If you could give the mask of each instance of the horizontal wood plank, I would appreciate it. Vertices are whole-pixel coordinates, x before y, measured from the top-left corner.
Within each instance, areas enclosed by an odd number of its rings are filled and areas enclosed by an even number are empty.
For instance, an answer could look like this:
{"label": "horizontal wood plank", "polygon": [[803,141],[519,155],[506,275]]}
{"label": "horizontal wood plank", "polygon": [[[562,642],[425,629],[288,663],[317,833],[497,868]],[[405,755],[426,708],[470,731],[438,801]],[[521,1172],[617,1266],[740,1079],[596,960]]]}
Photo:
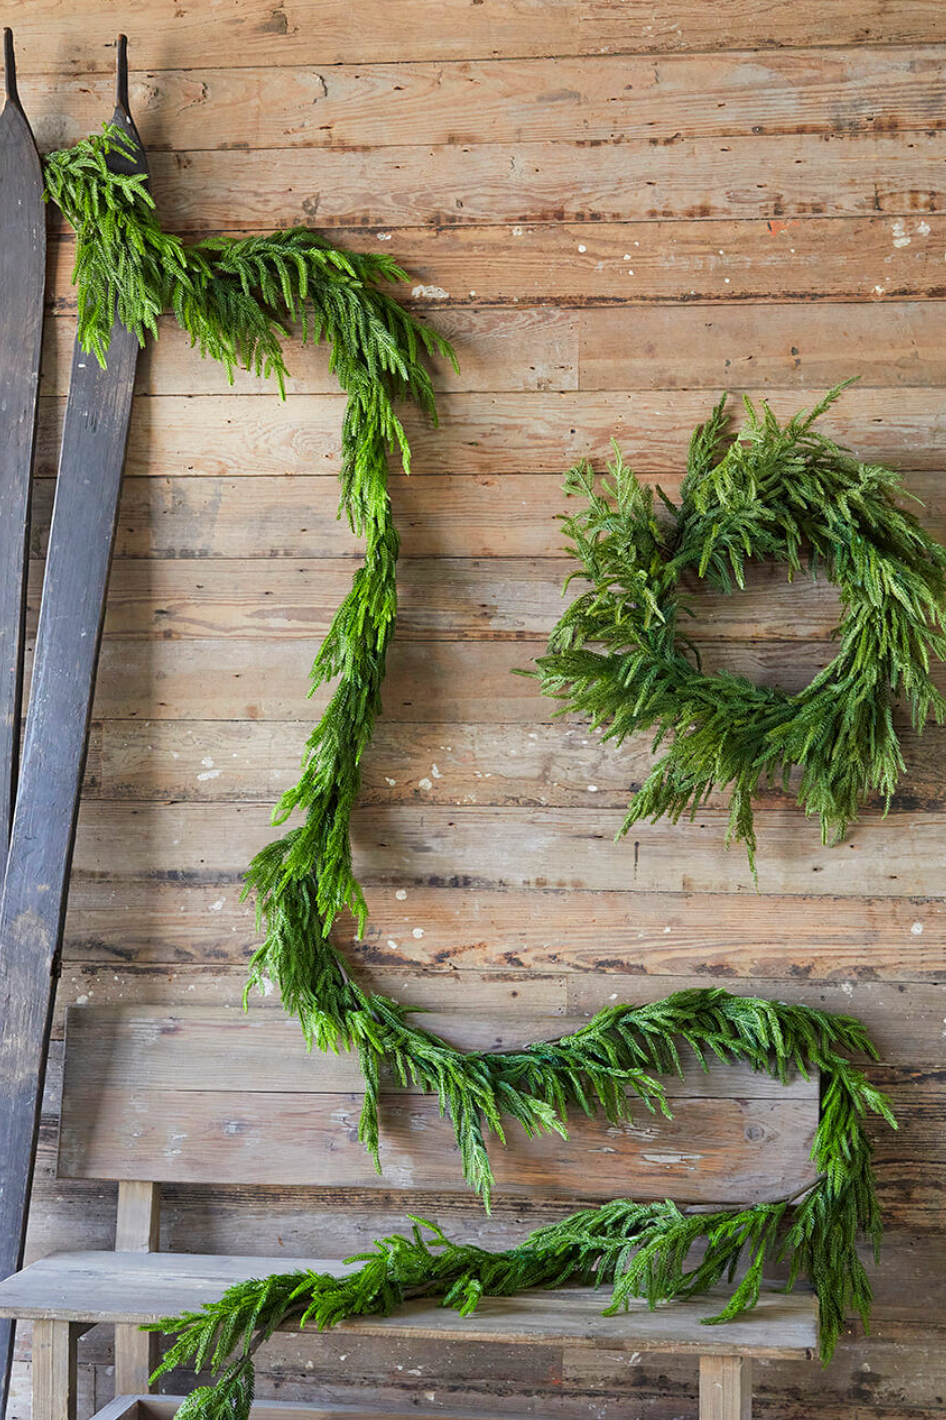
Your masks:
{"label": "horizontal wood plank", "polygon": [[[254,657],[251,641],[200,637],[184,640],[141,637],[104,642],[97,688],[96,718],[139,721],[210,720],[288,721],[310,727],[328,699],[324,689],[306,701],[311,648],[300,648],[297,639],[274,637],[261,660]],[[545,650],[546,640],[524,638],[514,641],[416,641],[396,638],[390,650],[383,699],[385,720],[396,724],[533,724],[550,722],[558,706],[541,694],[536,680],[512,672],[526,668]],[[792,693],[800,689],[837,653],[834,642],[708,640],[702,642],[705,663],[768,685],[779,684]],[[946,671],[934,665],[933,679],[946,690]]]}
{"label": "horizontal wood plank", "polygon": [[[719,1308],[724,1292],[652,1311],[639,1300],[614,1317],[601,1316],[607,1296],[592,1287],[529,1292],[514,1298],[484,1298],[470,1318],[426,1301],[411,1302],[390,1317],[361,1317],[342,1322],[340,1332],[424,1337],[459,1336],[471,1340],[503,1340],[517,1344],[569,1338],[570,1345],[725,1354],[743,1352],[777,1356],[809,1351],[816,1343],[816,1308],[813,1298],[801,1290],[790,1297],[768,1288],[755,1311],[721,1329],[702,1326],[702,1318]],[[265,1272],[326,1271],[342,1276],[350,1269],[334,1259],[193,1256],[168,1259],[155,1254],[97,1254],[65,1253],[43,1261],[0,1286],[0,1313],[14,1305],[23,1307],[22,1316],[53,1310],[57,1318],[103,1320],[156,1321],[215,1299],[228,1285]]]}
{"label": "horizontal wood plank", "polygon": [[[399,725],[381,720],[363,763],[360,805],[396,804],[624,808],[653,766],[652,735],[636,735],[618,748],[579,724],[491,725],[461,724]],[[86,799],[272,803],[297,779],[300,745],[310,732],[307,725],[283,722],[158,722],[147,725],[108,721],[93,725],[84,791]],[[946,810],[946,729],[933,725],[917,736],[904,715],[898,725],[906,768],[890,811]],[[797,789],[763,785],[758,802],[771,805],[795,803]],[[709,795],[705,802],[714,808],[729,805],[726,790]],[[885,801],[875,794],[870,807],[883,809]]]}
{"label": "horizontal wood plank", "polygon": [[[127,478],[123,487],[116,544],[117,558],[186,560],[362,557],[364,544],[337,515],[339,492],[334,476],[299,474],[286,476]],[[513,476],[394,474],[390,486],[402,557],[559,558],[567,544],[560,520],[579,506],[564,495],[562,472]],[[904,474],[904,504],[917,513],[931,536],[946,540],[946,498],[942,473],[925,470]],[[34,555],[44,555],[56,481],[42,477],[34,481],[32,533]],[[682,480],[676,471],[670,475],[642,475],[643,483],[659,486],[675,500]]]}
{"label": "horizontal wood plank", "polygon": [[[349,590],[353,571],[351,559],[119,560],[113,568],[104,634],[106,639],[157,636],[189,638],[236,638],[244,643],[282,638],[301,640],[313,646],[326,634],[337,608]],[[573,565],[564,558],[426,558],[404,559],[398,570],[398,635],[405,641],[504,639],[530,642],[547,636],[581,587],[573,581],[564,600],[562,588]],[[790,589],[784,567],[766,565],[747,569],[745,592],[729,596],[701,587],[693,604],[698,616],[688,633],[696,644],[733,640],[745,642],[827,642],[840,620],[838,590],[825,579],[796,578]],[[28,624],[35,625],[36,597],[30,594]],[[689,580],[680,584],[685,592],[695,591]]]}
{"label": "horizontal wood plank", "polygon": [[[358,1093],[364,1082],[357,1055],[300,1051],[298,1023],[280,1012],[239,1013],[190,1005],[164,1012],[145,1007],[73,1007],[67,1018],[64,1109],[72,1139],[89,1128],[77,1100],[89,1101],[97,1090],[125,1091],[137,1101],[155,1091],[177,1090],[186,1116],[186,1096],[195,1090],[243,1095]],[[518,998],[503,1011],[498,1002],[492,1019],[476,1018],[471,1011],[426,1011],[412,1023],[464,1050],[510,1050],[538,1039],[555,1039],[583,1028],[585,1017],[529,1014],[528,1024],[523,1020],[526,1004]],[[703,1068],[695,1055],[684,1049],[681,1073],[661,1077],[668,1097],[673,1100],[730,1098],[793,1101],[807,1103],[812,1121],[817,1119],[818,1082],[797,1076],[786,1083],[745,1066],[725,1066],[714,1059]],[[389,1078],[384,1084],[388,1094],[419,1094],[417,1088]]]}
{"label": "horizontal wood plank", "polygon": [[[639,824],[627,840],[613,841],[624,816],[617,811],[391,807],[357,810],[353,822],[356,873],[368,884],[388,883],[406,890],[416,883],[462,887],[703,893],[756,891],[742,848],[725,849],[727,813],[707,808],[694,822]],[[940,892],[942,814],[901,812],[893,822],[868,813],[837,847],[822,846],[818,825],[797,811],[772,809],[757,813],[761,891],[777,896],[934,897]],[[234,804],[178,804],[144,805],[92,802],[82,808],[75,857],[75,873],[102,877],[113,884],[156,879],[237,882],[250,858],[274,837],[266,806]]]}
{"label": "horizontal wood plank", "polygon": [[[892,49],[775,50],[760,54],[661,55],[656,61],[639,55],[606,55],[463,62],[332,64],[320,55],[312,64],[233,68],[161,69],[135,76],[130,88],[131,105],[149,151],[230,149],[236,133],[241,147],[272,150],[364,146],[376,148],[419,143],[573,141],[576,135],[595,141],[770,133],[856,132],[929,130],[944,126],[939,79],[942,57],[933,45]],[[74,144],[95,128],[111,97],[111,76],[35,75],[23,80],[24,97],[40,146],[47,149]]]}
{"label": "horizontal wood plank", "polygon": [[[560,474],[579,459],[607,460],[616,439],[634,468],[644,474],[681,473],[692,428],[707,417],[716,399],[706,389],[670,391],[446,394],[440,400],[441,426],[435,429],[414,412],[404,417],[413,448],[412,470],[415,475],[462,475]],[[344,398],[330,395],[298,395],[286,400],[219,400],[212,396],[154,398],[135,402],[128,465],[130,476],[237,477],[337,472]],[[946,418],[936,389],[906,388],[892,392],[854,386],[825,414],[818,427],[866,460],[886,462],[898,468],[934,472],[946,468]],[[733,418],[738,424],[742,392],[757,400],[767,397],[775,413],[783,419],[819,401],[824,387],[771,391],[733,388]],[[44,401],[36,470],[44,477],[54,476],[58,433],[55,413]]]}
{"label": "horizontal wood plank", "polygon": [[[865,306],[853,303],[793,303],[625,306],[571,308],[550,306],[445,307],[434,316],[435,325],[455,344],[461,363],[459,372],[445,359],[431,362],[436,387],[455,391],[572,390],[637,389],[705,388],[715,394],[736,384],[761,389],[831,387],[857,371],[860,388],[937,387],[946,380],[946,361],[939,338],[939,311],[934,302],[896,301]],[[254,375],[237,371],[232,387],[223,368],[211,360],[197,360],[187,338],[170,318],[162,319],[158,344],[149,344],[138,363],[138,395],[255,395],[272,399],[272,387]],[[43,393],[51,395],[66,393],[74,327],[72,315],[47,319],[44,340]],[[337,384],[322,350],[289,346],[292,394],[337,392]]]}
{"label": "horizontal wood plank", "polygon": [[[782,47],[931,43],[946,41],[946,27],[936,0],[920,0],[906,9],[873,0],[827,13],[813,0],[802,0],[789,14],[780,8],[748,9],[737,0],[723,0],[709,11],[696,0],[675,0],[656,11],[648,0],[527,0],[499,0],[479,11],[460,0],[444,0],[435,26],[422,14],[408,16],[399,27],[390,26],[390,11],[378,0],[363,4],[355,14],[343,0],[289,0],[274,13],[270,0],[255,0],[222,19],[199,8],[177,12],[159,29],[142,22],[133,32],[131,62],[135,68],[315,65],[388,61],[414,61],[634,51],[654,52]],[[114,67],[114,22],[109,12],[75,14],[63,0],[34,0],[17,24],[18,65],[24,73],[109,73]],[[57,35],[59,44],[51,51],[49,34]]]}
{"label": "horizontal wood plank", "polygon": [[[350,227],[333,230],[333,240],[357,250],[391,250],[410,274],[410,283],[399,292],[413,307],[429,312],[486,304],[547,303],[580,306],[668,301],[693,302],[849,300],[870,302],[940,298],[946,290],[942,253],[946,236],[946,218],[934,213],[916,213],[912,217],[820,218],[657,220],[634,222],[558,222],[436,227]],[[69,240],[50,242],[51,273],[47,283],[53,311],[75,312],[75,295],[69,284],[75,251]],[[259,230],[271,231],[271,222],[263,221]]]}
{"label": "horizontal wood plank", "polygon": [[[433,1098],[381,1094],[380,1175],[357,1134],[363,1093],[236,1095],[205,1090],[188,1091],[184,1110],[179,1090],[154,1090],[135,1096],[123,1087],[83,1091],[79,1087],[64,1118],[58,1170],[65,1177],[140,1179],[186,1183],[292,1184],[373,1189],[411,1188],[430,1193],[461,1186],[462,1172],[451,1129]],[[567,1141],[553,1133],[526,1140],[521,1130],[510,1128],[505,1147],[493,1140],[490,1151],[498,1192],[508,1197],[531,1196],[603,1200],[619,1195],[658,1200],[669,1196],[688,1203],[735,1203],[775,1198],[814,1181],[816,1171],[808,1159],[816,1120],[806,1103],[775,1100],[707,1099],[678,1101],[670,1121],[638,1109],[630,1122],[617,1126],[576,1113],[569,1121]],[[90,1126],[80,1134],[69,1126],[84,1113]],[[127,1108],[133,1108],[134,1128],[128,1129]]]}
{"label": "horizontal wood plank", "polygon": [[174,214],[174,227],[189,232],[228,228],[254,230],[317,224],[322,228],[516,224],[754,218],[786,220],[810,216],[871,217],[879,213],[917,223],[924,215],[941,210],[946,199],[946,134],[924,129],[903,134],[883,132],[680,138],[658,165],[649,140],[620,142],[457,143],[321,150],[316,167],[306,151],[282,150],[277,168],[270,153],[241,150],[156,152],[149,160],[158,209]]}
{"label": "horizontal wood plank", "polygon": [[[445,883],[367,883],[370,916],[363,941],[357,943],[347,915],[339,921],[334,938],[364,979],[385,981],[395,996],[416,1000],[418,970],[433,968],[468,991],[478,970],[507,974],[521,994],[520,971],[600,973],[607,1000],[611,973],[626,971],[663,983],[680,973],[701,973],[707,983],[750,980],[759,973],[788,982],[834,982],[831,999],[844,1008],[839,983],[853,992],[860,983],[892,983],[891,992],[916,992],[919,983],[941,981],[946,911],[942,896],[877,897],[872,890],[860,896],[715,893],[527,888],[465,884],[460,871]],[[169,1004],[211,992],[211,999],[239,1003],[247,957],[258,943],[251,904],[240,902],[240,863],[229,874],[211,873],[202,880],[195,864],[163,877],[77,876],[72,888],[66,938],[70,1000],[149,1000],[149,988]],[[940,1050],[946,1002],[936,1020],[936,1047]],[[887,999],[898,1020],[907,1005],[892,995]],[[213,971],[222,973],[218,992],[213,991]],[[500,980],[494,975],[491,988],[498,998]]]}

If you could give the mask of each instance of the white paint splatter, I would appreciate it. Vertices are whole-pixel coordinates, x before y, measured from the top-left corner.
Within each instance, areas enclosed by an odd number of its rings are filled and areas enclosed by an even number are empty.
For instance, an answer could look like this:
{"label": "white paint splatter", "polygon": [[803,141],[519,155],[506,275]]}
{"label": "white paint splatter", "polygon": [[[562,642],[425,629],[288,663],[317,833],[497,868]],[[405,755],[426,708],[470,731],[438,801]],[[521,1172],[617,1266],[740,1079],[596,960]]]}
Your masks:
{"label": "white paint splatter", "polygon": [[200,762],[205,766],[211,769],[214,765],[214,761],[212,757],[206,756]]}
{"label": "white paint splatter", "polygon": [[436,763],[431,766],[431,774],[434,779],[438,779],[442,777],[441,772],[438,767]]}
{"label": "white paint splatter", "polygon": [[914,921],[911,927],[911,933],[915,936],[921,936],[924,930],[922,921]]}
{"label": "white paint splatter", "polygon": [[398,889],[395,894],[396,900],[401,901],[405,901],[407,898],[407,891],[404,889]]}
{"label": "white paint splatter", "polygon": [[587,249],[585,244],[579,244],[577,248],[578,252],[584,254]]}
{"label": "white paint splatter", "polygon": [[419,780],[419,787],[425,791],[429,791],[433,788],[432,782],[429,778],[425,777]]}
{"label": "white paint splatter", "polygon": [[917,234],[924,236],[930,235],[931,227],[925,220],[921,220],[917,225],[916,230]]}
{"label": "white paint splatter", "polygon": [[385,781],[390,787],[394,787],[397,781],[395,779],[385,775]]}
{"label": "white paint splatter", "polygon": [[911,238],[906,234],[905,223],[903,219],[898,219],[894,221],[892,229],[893,233],[893,247],[899,249],[909,246],[911,242]]}
{"label": "white paint splatter", "polygon": [[449,299],[449,293],[444,288],[434,285],[417,285],[412,288],[412,295],[415,299],[420,298],[424,299],[441,300]]}
{"label": "white paint splatter", "polygon": [[219,898],[209,906],[208,910],[212,912],[217,912],[221,911],[225,904],[225,898]]}
{"label": "white paint splatter", "polygon": [[201,772],[197,776],[198,783],[214,779],[219,777],[222,771],[219,769],[210,769]]}
{"label": "white paint splatter", "polygon": [[424,935],[424,929],[417,927],[415,927],[412,932],[412,936],[416,939],[421,939]]}

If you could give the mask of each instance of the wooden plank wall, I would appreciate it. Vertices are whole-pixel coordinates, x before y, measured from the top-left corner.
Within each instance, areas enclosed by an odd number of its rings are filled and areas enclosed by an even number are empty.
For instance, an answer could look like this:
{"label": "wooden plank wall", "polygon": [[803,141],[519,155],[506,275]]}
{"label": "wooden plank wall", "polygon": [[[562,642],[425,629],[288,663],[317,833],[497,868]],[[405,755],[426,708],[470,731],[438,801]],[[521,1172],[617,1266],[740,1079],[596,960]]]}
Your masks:
{"label": "wooden plank wall", "polygon": [[[646,745],[606,751],[581,726],[556,721],[531,682],[510,675],[539,651],[559,607],[561,472],[577,455],[604,457],[613,434],[641,473],[675,487],[689,430],[723,387],[763,394],[788,413],[843,376],[863,376],[825,425],[859,450],[902,467],[932,529],[946,539],[943,295],[946,290],[946,15],[939,0],[716,0],[414,0],[394,9],[375,0],[252,0],[213,4],[13,3],[23,97],[44,147],[77,138],[109,113],[116,30],[130,32],[133,100],[166,224],[187,232],[250,231],[306,221],[359,248],[383,246],[412,270],[408,299],[456,340],[462,373],[440,369],[442,432],[416,426],[415,477],[393,481],[403,538],[402,620],[354,837],[373,915],[365,942],[350,949],[357,971],[400,997],[490,1018],[506,1003],[529,1019],[711,983],[859,1012],[875,1029],[902,1130],[877,1136],[881,1191],[889,1225],[870,1340],[853,1326],[832,1367],[760,1365],[758,1413],[774,1420],[925,1420],[946,1411],[943,1079],[946,732],[906,740],[910,771],[887,819],[874,805],[840,848],[822,848],[817,828],[777,793],[760,809],[761,890],[757,894],[739,851],[722,849],[724,806],[714,800],[692,825],[639,827],[629,843],[611,842],[628,792],[647,767]],[[79,839],[60,1002],[238,1002],[254,924],[240,897],[240,869],[267,837],[270,804],[290,780],[314,708],[303,698],[313,649],[356,564],[358,549],[334,520],[340,402],[319,353],[296,352],[287,404],[242,377],[232,389],[170,329],[142,364]],[[264,1354],[261,1392],[351,1400],[359,1377],[382,1399],[493,1407],[501,1414],[667,1419],[695,1409],[695,1374],[666,1358],[327,1339],[316,1345],[284,1337]],[[229,1188],[169,1190],[164,1242],[179,1249],[314,1253],[357,1247],[420,1207],[465,1236],[499,1244],[563,1210],[500,1200],[490,1220],[462,1193],[439,1200]],[[701,603],[698,631],[711,662],[796,687],[829,657],[834,593],[760,574],[747,595]],[[114,1192],[52,1177],[56,1083],[51,1079],[30,1250],[113,1241]],[[41,558],[73,320],[69,239],[54,238],[35,553]],[[109,1395],[110,1353],[93,1332],[81,1350],[86,1405]],[[22,1336],[14,1416],[27,1412],[28,1335]]]}

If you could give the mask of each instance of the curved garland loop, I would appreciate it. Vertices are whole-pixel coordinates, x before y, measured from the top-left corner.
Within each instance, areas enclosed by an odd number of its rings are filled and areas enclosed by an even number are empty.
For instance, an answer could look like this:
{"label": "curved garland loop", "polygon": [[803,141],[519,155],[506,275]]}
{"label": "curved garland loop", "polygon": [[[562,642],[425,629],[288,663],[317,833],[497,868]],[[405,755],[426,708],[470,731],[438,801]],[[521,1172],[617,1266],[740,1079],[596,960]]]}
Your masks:
{"label": "curved garland loop", "polygon": [[[587,500],[582,512],[562,520],[580,569],[570,576],[590,584],[561,617],[537,666],[543,692],[564,701],[560,713],[578,713],[617,744],[639,731],[655,731],[654,749],[671,742],[631,801],[620,835],[641,819],[693,817],[715,789],[730,789],[728,838],[744,841],[755,874],[753,798],[766,781],[787,787],[793,769],[801,770],[797,803],[820,818],[823,842],[838,841],[869,796],[879,793],[889,806],[904,765],[892,712],[895,697],[905,701],[917,732],[931,715],[942,721],[946,700],[931,680],[931,659],[946,660],[946,550],[893,500],[901,479],[886,467],[863,464],[811,427],[846,386],[828,392],[815,408],[780,425],[766,404],[759,413],[746,399],[747,419],[735,441],[726,440],[725,396],[692,438],[679,507],[657,489],[670,517],[657,520],[653,490],[640,484],[618,452],[602,487],[587,462],[570,470],[565,491]],[[681,576],[690,572],[724,594],[745,586],[746,564],[756,558],[785,563],[790,573],[822,570],[838,587],[844,612],[836,630],[839,652],[805,689],[794,696],[726,672],[706,675],[679,625]]]}
{"label": "curved garland loop", "polygon": [[[114,317],[145,339],[169,309],[203,355],[285,381],[282,347],[289,323],[300,323],[304,340],[325,341],[347,402],[342,431],[341,509],[365,542],[365,556],[312,667],[312,687],[338,682],[306,746],[301,780],[279,803],[277,823],[300,810],[304,820],[253,859],[246,888],[255,894],[266,938],[252,960],[250,984],[278,980],[285,1008],[299,1015],[307,1041],[323,1050],[358,1049],[366,1082],[360,1134],[377,1159],[381,1069],[436,1096],[453,1123],[465,1178],[489,1202],[492,1177],[485,1135],[503,1136],[503,1115],[530,1133],[564,1129],[569,1107],[627,1119],[634,1101],[670,1113],[658,1075],[681,1069],[680,1047],[786,1078],[794,1071],[820,1070],[824,1098],[813,1154],[820,1176],[803,1194],[749,1207],[688,1215],[673,1204],[614,1203],[577,1214],[502,1254],[452,1245],[434,1228],[434,1240],[386,1238],[345,1281],[308,1274],[243,1283],[200,1314],[168,1320],[162,1328],[181,1333],[166,1365],[210,1362],[221,1378],[187,1402],[195,1416],[245,1419],[252,1393],[252,1354],[281,1321],[293,1315],[326,1327],[346,1316],[391,1310],[404,1295],[426,1292],[469,1311],[480,1295],[593,1279],[614,1283],[613,1307],[636,1295],[655,1301],[703,1291],[747,1258],[748,1268],[719,1321],[754,1305],[766,1261],[787,1258],[791,1281],[807,1275],[819,1292],[823,1357],[829,1359],[851,1306],[867,1321],[871,1290],[856,1248],[860,1235],[878,1245],[881,1227],[864,1118],[872,1112],[896,1127],[887,1101],[846,1056],[875,1053],[859,1021],[805,1007],[735,996],[718,989],[681,992],[653,1005],[608,1007],[571,1036],[503,1052],[463,1052],[409,1022],[410,1008],[354,983],[328,934],[338,913],[348,907],[363,927],[367,905],[353,873],[349,832],[362,754],[371,739],[395,615],[397,538],[387,488],[387,451],[393,448],[407,470],[410,451],[393,402],[407,398],[434,415],[433,393],[421,353],[453,354],[446,341],[413,319],[374,283],[405,275],[387,256],[340,252],[304,228],[241,240],[216,238],[188,245],[160,230],[144,180],[111,174],[103,159],[124,135],[109,129],[46,161],[47,192],[76,230],[79,339],[104,362]],[[688,1255],[699,1238],[708,1244],[703,1260],[688,1269]]]}

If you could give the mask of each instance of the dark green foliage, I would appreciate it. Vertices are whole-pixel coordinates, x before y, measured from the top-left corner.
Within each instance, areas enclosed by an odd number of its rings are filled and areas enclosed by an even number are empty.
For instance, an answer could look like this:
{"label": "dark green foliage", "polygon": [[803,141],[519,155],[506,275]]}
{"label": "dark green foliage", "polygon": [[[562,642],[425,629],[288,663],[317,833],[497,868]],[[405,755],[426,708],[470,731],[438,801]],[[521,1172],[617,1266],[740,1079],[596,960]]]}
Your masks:
{"label": "dark green foliage", "polygon": [[[565,487],[587,505],[563,523],[580,570],[571,575],[591,584],[561,617],[537,666],[543,690],[619,743],[629,734],[650,730],[665,751],[630,803],[622,834],[639,820],[696,813],[714,788],[731,791],[728,840],[743,839],[755,870],[754,796],[766,782],[787,786],[793,768],[801,769],[797,802],[821,820],[823,842],[837,841],[872,793],[889,802],[904,766],[891,711],[896,698],[906,703],[917,731],[931,715],[942,720],[946,703],[930,677],[930,660],[946,658],[946,551],[894,499],[900,480],[890,469],[864,464],[812,429],[814,422],[845,387],[840,385],[813,410],[780,426],[767,405],[759,412],[746,400],[747,418],[736,441],[726,441],[724,400],[693,436],[679,508],[660,493],[668,515],[657,517],[652,490],[642,487],[618,454],[601,489],[587,462],[570,470]],[[755,558],[786,563],[789,573],[821,570],[839,589],[844,611],[836,632],[839,652],[802,692],[792,696],[728,673],[705,675],[679,626],[681,574],[692,572],[723,593],[744,585],[746,563]]]}
{"label": "dark green foliage", "polygon": [[678,1039],[702,1058],[709,1051],[726,1060],[746,1059],[778,1076],[816,1066],[822,1070],[823,1109],[813,1154],[820,1176],[809,1190],[752,1207],[686,1212],[671,1201],[641,1204],[625,1199],[581,1211],[535,1232],[515,1248],[500,1253],[450,1242],[436,1225],[415,1219],[412,1237],[396,1235],[377,1242],[373,1251],[347,1260],[362,1266],[344,1276],[299,1272],[239,1283],[201,1310],[166,1319],[152,1329],[176,1336],[158,1371],[211,1368],[216,1384],[195,1389],[178,1414],[186,1420],[246,1420],[253,1391],[253,1354],[278,1326],[295,1321],[324,1330],[353,1315],[389,1314],[410,1297],[438,1297],[467,1316],[482,1297],[569,1285],[609,1285],[613,1292],[605,1314],[615,1314],[633,1298],[646,1298],[649,1304],[697,1295],[723,1282],[736,1282],[727,1304],[710,1323],[725,1323],[756,1304],[766,1265],[787,1262],[790,1288],[801,1275],[810,1279],[819,1297],[821,1359],[830,1360],[850,1308],[856,1308],[867,1326],[872,1291],[856,1245],[861,1235],[878,1245],[881,1231],[863,1116],[874,1111],[895,1127],[887,1102],[837,1049],[874,1053],[862,1026],[851,1018],[709,990],[680,993],[647,1007],[611,1007],[561,1046],[583,1040],[591,1051],[668,1070],[679,1068]]}
{"label": "dark green foliage", "polygon": [[[371,740],[396,612],[397,540],[387,490],[387,451],[409,466],[409,448],[393,405],[404,398],[433,414],[432,386],[419,356],[449,347],[372,284],[403,276],[388,258],[338,252],[306,230],[187,245],[159,230],[144,180],[111,174],[103,158],[123,137],[110,130],[46,161],[47,189],[76,228],[80,340],[104,361],[115,317],[144,338],[170,310],[204,355],[285,380],[282,344],[291,323],[330,347],[332,367],[348,397],[341,446],[342,511],[366,543],[365,558],[314,662],[312,686],[336,682],[328,707],[305,747],[301,779],[276,809],[277,823],[299,810],[303,819],[256,857],[247,874],[266,936],[252,963],[251,985],[273,978],[311,1045],[358,1050],[366,1082],[360,1135],[377,1157],[381,1071],[434,1094],[453,1123],[465,1177],[488,1204],[492,1175],[485,1140],[511,1118],[529,1133],[564,1129],[570,1107],[621,1121],[636,1104],[670,1113],[659,1075],[680,1069],[680,1047],[786,1078],[794,1069],[822,1074],[824,1107],[813,1153],[821,1176],[805,1195],[754,1207],[688,1215],[672,1204],[614,1203],[574,1215],[501,1255],[451,1244],[440,1232],[384,1239],[347,1278],[301,1274],[241,1284],[202,1312],[163,1324],[180,1334],[163,1367],[210,1364],[218,1383],[196,1390],[183,1407],[192,1420],[246,1420],[253,1395],[253,1352],[287,1318],[329,1327],[347,1316],[389,1311],[407,1296],[434,1295],[468,1313],[481,1295],[575,1282],[612,1284],[612,1309],[634,1295],[656,1300],[694,1294],[746,1267],[721,1321],[754,1304],[764,1262],[782,1256],[819,1291],[824,1358],[830,1355],[850,1306],[867,1315],[871,1290],[855,1248],[859,1236],[878,1242],[880,1230],[864,1117],[873,1112],[894,1125],[887,1104],[846,1056],[873,1051],[859,1022],[799,1006],[737,997],[720,990],[683,992],[650,1006],[610,1006],[573,1035],[504,1052],[461,1052],[409,1022],[409,1009],[352,982],[328,932],[344,907],[363,925],[367,907],[352,870],[349,830],[363,752]],[[939,705],[923,656],[941,645],[927,629],[942,604],[943,557],[888,499],[894,476],[854,464],[797,420],[785,431],[750,411],[749,457],[733,450],[717,463],[722,405],[692,443],[690,470],[673,548],[649,498],[619,461],[613,470],[616,507],[596,492],[588,470],[574,471],[571,487],[588,495],[590,511],[568,525],[593,591],[557,630],[558,693],[607,662],[614,707],[599,717],[621,736],[648,703],[666,706],[692,668],[676,644],[674,587],[680,567],[696,565],[718,586],[741,581],[745,558],[763,552],[799,567],[804,547],[852,591],[841,642],[854,678],[880,649],[919,721]],[[822,733],[822,721],[799,714],[787,725],[775,692],[765,703],[774,738],[765,762],[798,758],[792,732],[801,724],[807,755]],[[734,828],[751,843],[751,781],[734,794]],[[872,707],[857,702],[842,713],[842,729],[856,739]],[[733,764],[749,731],[720,711]],[[828,822],[852,800],[843,782],[828,805]],[[775,487],[783,489],[778,520],[764,512]],[[678,797],[694,772],[681,761]],[[624,692],[633,680],[637,707],[629,713]],[[593,656],[588,641],[602,641],[610,656]],[[899,759],[890,762],[882,788],[894,782]],[[701,1259],[689,1262],[695,1242],[706,1242]],[[732,679],[733,705],[747,686]]]}

